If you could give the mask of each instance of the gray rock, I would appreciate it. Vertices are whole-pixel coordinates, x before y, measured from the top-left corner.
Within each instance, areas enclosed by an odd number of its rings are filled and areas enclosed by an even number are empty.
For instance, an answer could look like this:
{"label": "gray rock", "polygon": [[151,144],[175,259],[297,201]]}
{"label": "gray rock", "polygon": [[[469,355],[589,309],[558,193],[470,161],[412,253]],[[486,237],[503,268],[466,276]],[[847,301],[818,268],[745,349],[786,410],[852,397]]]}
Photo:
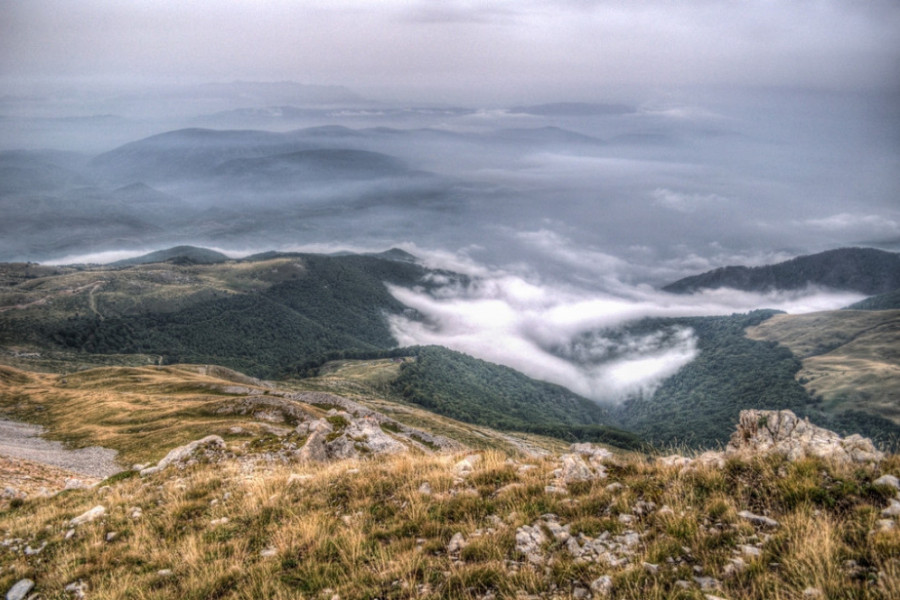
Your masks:
{"label": "gray rock", "polygon": [[212,435],[193,441],[183,446],[178,447],[172,450],[154,466],[145,468],[140,470],[140,476],[146,476],[160,471],[171,465],[181,467],[198,462],[199,458],[218,459],[223,455],[226,447],[224,440],[216,435]]}
{"label": "gray rock", "polygon": [[896,490],[900,491],[900,479],[893,475],[887,474],[880,477],[873,482],[875,485],[890,486]]}
{"label": "gray rock", "polygon": [[447,549],[449,555],[458,557],[463,548],[467,545],[465,538],[460,532],[455,533],[449,543]]}
{"label": "gray rock", "polygon": [[695,576],[693,579],[700,587],[704,591],[721,589],[721,582],[717,579],[710,577],[699,577]]}
{"label": "gray rock", "polygon": [[22,579],[15,583],[6,593],[6,600],[24,600],[28,594],[33,588],[35,584],[31,579]]}
{"label": "gray rock", "polygon": [[594,478],[594,474],[590,468],[578,454],[566,454],[561,457],[562,464],[557,473],[558,478],[565,483],[570,483],[580,481],[587,481]]}
{"label": "gray rock", "polygon": [[884,509],[881,514],[886,517],[895,517],[900,516],[900,501],[895,499],[891,499],[890,506]]}
{"label": "gray rock", "polygon": [[105,516],[106,510],[104,506],[98,505],[69,521],[69,527],[76,527],[85,523],[96,520],[98,518]]}
{"label": "gray rock", "polygon": [[515,538],[516,542],[515,548],[517,552],[523,554],[528,562],[537,565],[544,563],[544,557],[541,551],[541,546],[548,541],[540,527],[525,525],[517,529]]}
{"label": "gray rock", "polygon": [[611,576],[607,575],[604,575],[592,581],[590,586],[592,591],[601,598],[606,598],[612,593],[613,583]]}
{"label": "gray rock", "polygon": [[118,536],[118,532],[112,531],[106,534],[105,538],[107,542],[111,542],[115,540]]}
{"label": "gray rock", "polygon": [[745,457],[763,455],[774,453],[781,454],[793,461],[808,457],[819,457],[847,463],[879,462],[884,458],[884,454],[876,449],[871,441],[855,434],[842,439],[837,433],[811,424],[808,419],[800,419],[791,411],[744,410],[740,414],[738,426],[725,451],[726,456],[736,455]]}
{"label": "gray rock", "polygon": [[775,520],[765,516],[755,514],[749,511],[745,510],[739,512],[738,516],[754,524],[755,525],[769,527],[778,527],[779,523]]}

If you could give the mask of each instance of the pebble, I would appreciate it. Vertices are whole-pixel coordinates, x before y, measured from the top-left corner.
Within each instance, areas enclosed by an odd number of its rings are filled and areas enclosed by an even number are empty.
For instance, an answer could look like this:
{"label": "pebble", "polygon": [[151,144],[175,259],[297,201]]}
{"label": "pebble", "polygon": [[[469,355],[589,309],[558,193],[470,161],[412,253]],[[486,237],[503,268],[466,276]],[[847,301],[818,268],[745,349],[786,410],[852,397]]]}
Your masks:
{"label": "pebble", "polygon": [[86,596],[86,592],[88,588],[87,584],[80,580],[79,581],[70,583],[64,587],[64,591],[65,591],[73,595],[76,600],[83,600]]}
{"label": "pebble", "polygon": [[701,590],[713,590],[721,588],[721,582],[715,578],[709,577],[696,577],[692,577],[696,583],[700,586]]}
{"label": "pebble", "polygon": [[111,542],[115,540],[118,536],[118,532],[114,531],[112,531],[107,533],[105,537],[106,541],[107,542]]}

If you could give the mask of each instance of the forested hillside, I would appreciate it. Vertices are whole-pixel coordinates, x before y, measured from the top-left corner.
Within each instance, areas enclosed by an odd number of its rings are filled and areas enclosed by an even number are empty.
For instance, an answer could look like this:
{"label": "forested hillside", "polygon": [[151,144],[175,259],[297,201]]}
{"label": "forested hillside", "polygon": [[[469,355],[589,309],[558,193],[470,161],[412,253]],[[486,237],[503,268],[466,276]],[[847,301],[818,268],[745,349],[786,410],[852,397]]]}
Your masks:
{"label": "forested hillside", "polygon": [[818,286],[841,290],[855,291],[867,294],[882,294],[900,288],[900,255],[871,248],[842,248],[811,255],[798,257],[782,263],[757,267],[729,266],[679,280],[663,287],[663,290],[674,293],[692,293],[702,289],[731,288],[749,291],[794,290],[812,286]]}
{"label": "forested hillside", "polygon": [[657,444],[708,447],[726,443],[730,434],[727,423],[734,422],[742,409],[789,409],[800,415],[807,416],[815,423],[846,433],[861,433],[884,443],[895,443],[900,435],[900,427],[879,416],[841,407],[840,412],[829,412],[795,379],[802,366],[800,359],[787,348],[772,341],[759,341],[746,337],[745,328],[760,324],[777,311],[755,311],[744,315],[670,319],[648,319],[631,327],[638,329],[652,329],[678,325],[691,327],[698,337],[698,357],[662,383],[652,395],[629,400],[617,411],[618,424]]}
{"label": "forested hillside", "polygon": [[410,349],[417,360],[403,363],[399,376],[392,384],[392,389],[406,400],[433,411],[465,422],[488,426],[495,429],[533,432],[566,439],[600,441],[623,447],[639,447],[638,438],[626,432],[609,427],[611,416],[607,409],[560,386],[531,379],[512,369],[484,361],[438,346]]}

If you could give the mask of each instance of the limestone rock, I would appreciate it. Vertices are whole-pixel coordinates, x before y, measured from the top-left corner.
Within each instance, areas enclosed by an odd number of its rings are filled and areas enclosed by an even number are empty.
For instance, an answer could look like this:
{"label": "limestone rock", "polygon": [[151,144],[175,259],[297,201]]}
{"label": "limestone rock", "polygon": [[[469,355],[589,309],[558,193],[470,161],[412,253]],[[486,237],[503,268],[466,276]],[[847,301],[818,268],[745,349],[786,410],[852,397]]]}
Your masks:
{"label": "limestone rock", "polygon": [[528,562],[537,565],[544,563],[544,557],[541,551],[541,546],[548,540],[539,526],[533,526],[525,525],[517,529],[515,538],[516,542],[515,548],[517,552],[523,554]]}
{"label": "limestone rock", "polygon": [[593,472],[578,454],[566,454],[561,457],[562,465],[558,471],[558,478],[565,483],[570,483],[580,481],[587,481],[593,478]]}
{"label": "limestone rock", "polygon": [[453,557],[458,558],[460,553],[467,543],[462,533],[457,532],[451,539],[448,545],[447,550],[448,554]]}
{"label": "limestone rock", "polygon": [[749,521],[755,525],[770,527],[778,527],[779,523],[775,520],[762,515],[757,515],[749,511],[745,510],[739,512],[738,516]]}
{"label": "limestone rock", "polygon": [[602,598],[609,597],[612,591],[613,583],[611,576],[607,575],[604,575],[592,581],[590,586],[592,591],[598,596]]}
{"label": "limestone rock", "polygon": [[900,491],[900,479],[893,475],[887,474],[880,477],[873,482],[876,485],[889,486],[896,490]]}
{"label": "limestone rock", "polygon": [[34,587],[34,581],[27,579],[22,579],[15,583],[6,593],[6,600],[23,600]]}
{"label": "limestone rock", "polygon": [[900,501],[891,498],[891,502],[890,506],[884,509],[881,514],[886,517],[895,517],[900,516]]}
{"label": "limestone rock", "polygon": [[377,419],[370,415],[355,418],[348,413],[335,411],[334,417],[341,417],[336,425],[325,419],[313,420],[297,426],[297,432],[309,436],[305,444],[299,451],[298,456],[299,460],[318,462],[359,457],[374,454],[391,454],[405,451],[407,447],[402,443],[396,440],[382,430]]}
{"label": "limestone rock", "polygon": [[69,527],[75,527],[104,516],[106,514],[106,510],[104,506],[98,505],[69,521]]}
{"label": "limestone rock", "polygon": [[198,440],[196,440],[172,450],[154,466],[146,468],[140,470],[140,476],[146,476],[160,471],[171,465],[175,465],[181,468],[198,462],[203,459],[216,460],[223,457],[226,445],[223,439],[216,435],[211,435]]}
{"label": "limestone rock", "polygon": [[817,457],[831,459],[841,462],[878,462],[884,458],[884,454],[876,449],[871,441],[856,434],[843,438],[836,433],[812,424],[806,419],[801,419],[789,410],[776,411],[756,410],[745,410],[740,413],[739,423],[725,451],[726,456],[750,456],[774,453],[782,454],[792,461],[808,457]]}

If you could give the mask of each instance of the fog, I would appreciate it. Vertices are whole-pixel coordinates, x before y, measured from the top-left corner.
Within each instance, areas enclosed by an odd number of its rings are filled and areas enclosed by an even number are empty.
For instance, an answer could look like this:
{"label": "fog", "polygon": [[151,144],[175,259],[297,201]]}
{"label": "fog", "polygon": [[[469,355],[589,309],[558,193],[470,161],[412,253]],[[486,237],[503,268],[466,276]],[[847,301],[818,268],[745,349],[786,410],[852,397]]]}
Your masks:
{"label": "fog", "polygon": [[[616,269],[604,275],[604,290],[568,284],[549,275],[490,269],[439,253],[425,259],[426,264],[471,274],[471,284],[447,286],[431,292],[394,287],[390,288],[396,298],[419,313],[418,318],[394,317],[391,323],[400,345],[438,344],[517,369],[539,379],[555,382],[594,400],[616,403],[636,393],[651,393],[657,384],[693,359],[698,351],[692,329],[684,326],[661,326],[650,334],[631,335],[624,326],[645,318],[726,315],[767,307],[795,314],[841,308],[864,298],[861,294],[809,288],[792,292],[751,293],[724,288],[687,295],[672,295],[645,285],[631,285],[615,278]],[[590,256],[582,258],[590,267],[594,266]]]}
{"label": "fog", "polygon": [[726,314],[767,306],[795,312],[843,307],[859,297],[827,290],[765,296],[721,290],[682,298],[657,292],[660,285],[724,265],[762,265],[845,245],[900,250],[900,5],[892,1],[723,3],[695,0],[682,3],[555,0],[551,2],[311,2],[123,3],[0,1],[0,260],[103,263],[179,244],[205,245],[236,257],[267,250],[378,251],[400,246],[428,263],[475,276],[473,285],[432,295],[398,288],[392,292],[426,319],[393,321],[401,343],[439,343],[515,367],[598,399],[613,400],[651,388],[696,355],[696,341],[687,327],[630,339],[607,332],[642,317]]}

